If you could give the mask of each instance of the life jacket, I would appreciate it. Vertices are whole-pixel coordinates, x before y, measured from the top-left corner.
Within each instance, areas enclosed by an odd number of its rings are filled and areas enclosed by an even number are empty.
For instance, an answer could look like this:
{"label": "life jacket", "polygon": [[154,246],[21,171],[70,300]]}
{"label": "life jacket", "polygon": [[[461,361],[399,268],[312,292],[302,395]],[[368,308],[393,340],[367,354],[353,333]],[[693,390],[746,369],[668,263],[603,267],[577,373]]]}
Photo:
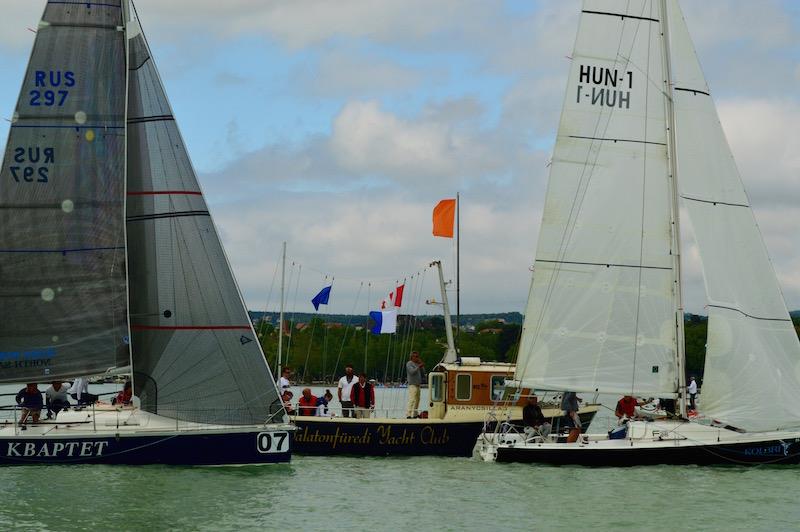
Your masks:
{"label": "life jacket", "polygon": [[[354,405],[363,408],[370,408],[373,406],[372,401],[372,386],[368,381],[363,387],[358,383],[355,384],[353,388],[353,393]],[[362,394],[366,395],[362,400]]]}

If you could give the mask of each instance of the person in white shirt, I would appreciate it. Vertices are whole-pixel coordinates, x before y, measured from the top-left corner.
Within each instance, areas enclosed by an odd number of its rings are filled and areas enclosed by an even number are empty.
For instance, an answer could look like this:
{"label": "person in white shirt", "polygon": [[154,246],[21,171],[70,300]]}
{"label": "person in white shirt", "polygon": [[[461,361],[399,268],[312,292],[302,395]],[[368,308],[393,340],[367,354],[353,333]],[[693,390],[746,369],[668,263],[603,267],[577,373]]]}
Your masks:
{"label": "person in white shirt", "polygon": [[695,377],[693,375],[690,379],[690,383],[688,386],[688,392],[690,400],[690,410],[696,410],[696,398],[698,389]]}
{"label": "person in white shirt", "polygon": [[291,387],[291,382],[290,384],[289,378],[291,374],[291,369],[287,367],[282,369],[282,374],[279,379],[278,383],[279,389],[281,393]]}
{"label": "person in white shirt", "polygon": [[45,390],[47,414],[47,419],[51,419],[54,415],[57,416],[60,411],[70,406],[68,398],[68,391],[71,388],[60,381],[54,381],[49,388]]}
{"label": "person in white shirt", "polygon": [[70,395],[77,401],[79,405],[87,405],[95,403],[99,399],[97,395],[88,393],[88,377],[76,377],[69,389]]}
{"label": "person in white shirt", "polygon": [[341,377],[338,383],[338,398],[342,406],[342,413],[343,417],[353,417],[353,404],[351,400],[351,393],[353,385],[358,382],[358,378],[354,374],[352,364],[347,364],[345,368],[346,376]]}

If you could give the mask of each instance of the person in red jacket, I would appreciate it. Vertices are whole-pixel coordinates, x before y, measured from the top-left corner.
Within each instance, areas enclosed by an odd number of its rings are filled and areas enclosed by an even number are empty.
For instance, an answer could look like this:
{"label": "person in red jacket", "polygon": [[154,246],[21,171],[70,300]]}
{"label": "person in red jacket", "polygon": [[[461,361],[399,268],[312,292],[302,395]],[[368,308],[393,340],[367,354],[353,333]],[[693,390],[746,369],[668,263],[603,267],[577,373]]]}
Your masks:
{"label": "person in red jacket", "polygon": [[311,392],[310,388],[304,388],[302,391],[302,395],[298,403],[298,414],[301,416],[316,416],[317,398]]}
{"label": "person in red jacket", "polygon": [[351,394],[351,400],[355,409],[355,418],[366,418],[370,417],[371,411],[375,405],[375,401],[374,388],[371,384],[367,382],[366,374],[360,373],[358,382],[352,387]]}

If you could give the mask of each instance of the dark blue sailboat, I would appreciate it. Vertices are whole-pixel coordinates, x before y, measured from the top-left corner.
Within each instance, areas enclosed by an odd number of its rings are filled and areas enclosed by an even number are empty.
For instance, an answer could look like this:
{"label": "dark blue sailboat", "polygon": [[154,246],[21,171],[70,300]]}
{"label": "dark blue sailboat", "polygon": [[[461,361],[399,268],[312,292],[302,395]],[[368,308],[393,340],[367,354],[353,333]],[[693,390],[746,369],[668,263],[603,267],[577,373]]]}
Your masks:
{"label": "dark blue sailboat", "polygon": [[131,0],[105,0],[101,3],[49,1],[44,10],[12,124],[0,177],[0,295],[4,311],[0,326],[0,382],[47,382],[106,372],[111,368],[130,368],[135,397],[133,406],[91,407],[63,412],[49,422],[20,425],[15,418],[0,426],[0,463],[239,464],[289,461],[293,434],[198,183]]}

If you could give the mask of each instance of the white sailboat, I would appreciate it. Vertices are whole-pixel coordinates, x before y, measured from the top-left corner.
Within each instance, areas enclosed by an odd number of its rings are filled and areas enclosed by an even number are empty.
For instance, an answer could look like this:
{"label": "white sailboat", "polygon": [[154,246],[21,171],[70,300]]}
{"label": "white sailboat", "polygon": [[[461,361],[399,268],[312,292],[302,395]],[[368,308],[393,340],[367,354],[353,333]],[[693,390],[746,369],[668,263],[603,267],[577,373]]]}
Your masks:
{"label": "white sailboat", "polygon": [[[679,399],[679,420],[628,421],[627,434],[620,440],[586,433],[573,443],[498,432],[480,436],[475,452],[486,460],[595,465],[754,463],[800,463],[800,346],[688,32],[677,0],[584,0],[551,170],[515,378],[519,385],[541,390],[565,390]],[[709,313],[709,325],[701,410],[706,422],[687,420],[681,280],[680,205],[690,217],[702,261]]]}
{"label": "white sailboat", "polygon": [[291,453],[292,429],[215,229],[131,0],[104,0],[100,2],[47,1],[11,126],[0,178],[0,299],[3,303],[0,324],[0,383],[49,382],[130,366],[136,407],[91,407],[59,413],[54,420],[26,425],[10,422],[0,425],[0,464],[97,462],[101,463],[238,464],[288,461]]}

